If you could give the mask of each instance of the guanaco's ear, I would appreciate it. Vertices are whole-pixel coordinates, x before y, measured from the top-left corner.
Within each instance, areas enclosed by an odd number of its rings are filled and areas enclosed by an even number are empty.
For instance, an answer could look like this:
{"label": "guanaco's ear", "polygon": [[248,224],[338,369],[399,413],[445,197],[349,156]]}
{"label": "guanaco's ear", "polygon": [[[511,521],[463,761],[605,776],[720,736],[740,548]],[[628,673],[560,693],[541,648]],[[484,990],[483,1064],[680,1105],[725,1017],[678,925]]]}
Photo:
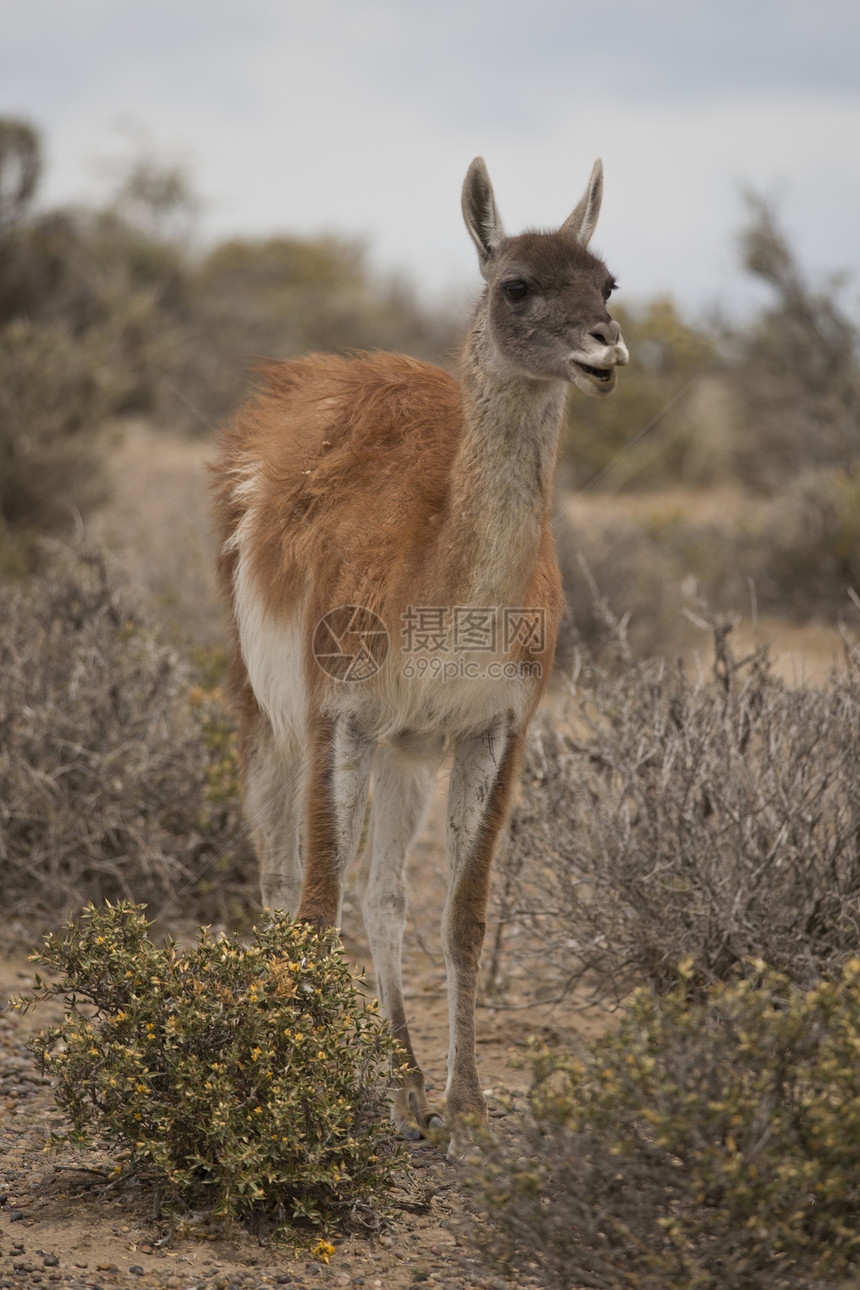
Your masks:
{"label": "guanaco's ear", "polygon": [[489,175],[483,158],[477,156],[471,163],[464,182],[462,193],[462,209],[467,228],[478,250],[482,275],[486,278],[490,262],[498,252],[505,237],[504,231],[498,212]]}
{"label": "guanaco's ear", "polygon": [[587,246],[595,230],[601,206],[603,189],[603,169],[601,160],[597,159],[594,163],[586,191],[575,209],[561,227],[562,230],[573,234],[583,246]]}

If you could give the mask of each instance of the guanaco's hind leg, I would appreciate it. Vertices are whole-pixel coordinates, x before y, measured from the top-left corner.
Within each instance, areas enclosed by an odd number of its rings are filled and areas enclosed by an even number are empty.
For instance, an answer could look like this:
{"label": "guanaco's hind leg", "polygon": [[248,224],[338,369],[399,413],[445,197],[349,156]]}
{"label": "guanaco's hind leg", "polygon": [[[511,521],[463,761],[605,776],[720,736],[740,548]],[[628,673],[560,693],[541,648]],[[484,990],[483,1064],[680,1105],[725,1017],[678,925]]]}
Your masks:
{"label": "guanaco's hind leg", "polygon": [[462,1121],[471,1117],[487,1118],[486,1104],[478,1080],[475,1029],[475,1013],[480,956],[484,940],[494,846],[504,821],[521,756],[521,737],[501,722],[480,735],[458,740],[451,777],[448,802],[449,891],[443,915],[443,943],[448,975],[449,1041],[446,1115],[451,1131],[448,1159],[462,1159],[469,1149],[470,1137]]}
{"label": "guanaco's hind leg", "polygon": [[256,710],[252,723],[246,728],[247,752],[244,770],[245,811],[260,866],[261,899],[264,907],[281,910],[294,915],[298,907],[302,883],[302,867],[299,843],[301,804],[302,762],[297,744],[276,741],[266,716]]}
{"label": "guanaco's hind leg", "polygon": [[375,745],[349,718],[334,719],[318,717],[312,727],[311,743],[307,753],[304,790],[305,804],[302,843],[304,866],[303,883],[297,918],[310,923],[320,929],[340,925],[345,878],[357,852],[368,796],[370,775]]}
{"label": "guanaco's hind leg", "polygon": [[379,748],[374,764],[370,836],[359,871],[362,911],[372,954],[381,1009],[405,1051],[409,1068],[394,1097],[393,1118],[400,1134],[414,1139],[425,1135],[437,1121],[427,1099],[424,1076],[416,1060],[410,1038],[402,988],[401,955],[407,905],[405,875],[407,852],[422,824],[432,794],[443,743],[442,736],[421,737],[404,735]]}

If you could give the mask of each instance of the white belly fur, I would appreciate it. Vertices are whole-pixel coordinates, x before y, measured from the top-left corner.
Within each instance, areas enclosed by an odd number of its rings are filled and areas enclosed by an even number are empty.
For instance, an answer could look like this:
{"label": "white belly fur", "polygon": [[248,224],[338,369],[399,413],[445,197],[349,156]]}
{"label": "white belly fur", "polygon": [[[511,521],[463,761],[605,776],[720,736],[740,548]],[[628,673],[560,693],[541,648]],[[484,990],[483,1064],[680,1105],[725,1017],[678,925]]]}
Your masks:
{"label": "white belly fur", "polygon": [[240,551],[234,578],[234,606],[243,660],[256,698],[268,718],[278,743],[290,744],[304,740],[307,723],[308,700],[303,658],[302,605],[298,604],[293,615],[283,623],[266,614],[250,574],[246,552]]}
{"label": "white belly fur", "polygon": [[[433,675],[407,677],[403,672],[404,659],[398,655],[389,658],[376,676],[360,682],[332,681],[324,706],[331,717],[353,717],[371,738],[383,739],[408,731],[421,734],[444,733],[449,739],[479,733],[492,725],[496,719],[510,714],[517,725],[530,705],[534,682],[529,678],[467,677],[457,676],[447,680]],[[276,621],[266,614],[253,586],[244,553],[239,558],[235,578],[235,608],[243,658],[257,700],[266,715],[279,742],[305,743],[308,713],[308,690],[305,668],[303,606],[298,604],[290,619]],[[485,654],[473,659],[482,674],[494,660]]]}

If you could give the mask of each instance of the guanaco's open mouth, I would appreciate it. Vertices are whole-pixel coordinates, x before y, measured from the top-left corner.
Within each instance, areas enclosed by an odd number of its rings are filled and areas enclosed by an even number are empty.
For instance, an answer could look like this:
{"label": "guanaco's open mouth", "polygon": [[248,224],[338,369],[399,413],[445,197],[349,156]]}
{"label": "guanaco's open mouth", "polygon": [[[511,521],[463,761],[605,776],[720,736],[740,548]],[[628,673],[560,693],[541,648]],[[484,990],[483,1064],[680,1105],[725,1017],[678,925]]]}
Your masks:
{"label": "guanaco's open mouth", "polygon": [[577,366],[584,372],[602,382],[607,383],[611,380],[614,373],[614,367],[606,368],[600,368],[588,365],[581,362],[577,362]]}

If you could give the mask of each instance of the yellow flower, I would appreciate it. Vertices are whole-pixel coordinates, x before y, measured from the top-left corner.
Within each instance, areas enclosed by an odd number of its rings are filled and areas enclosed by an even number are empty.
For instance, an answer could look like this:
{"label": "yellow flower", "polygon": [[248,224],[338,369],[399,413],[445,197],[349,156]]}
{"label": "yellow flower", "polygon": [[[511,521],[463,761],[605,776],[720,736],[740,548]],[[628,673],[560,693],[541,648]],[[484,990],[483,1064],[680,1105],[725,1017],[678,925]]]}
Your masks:
{"label": "yellow flower", "polygon": [[313,1248],[312,1252],[315,1257],[326,1264],[328,1264],[331,1256],[335,1253],[335,1247],[326,1240],[321,1238]]}

